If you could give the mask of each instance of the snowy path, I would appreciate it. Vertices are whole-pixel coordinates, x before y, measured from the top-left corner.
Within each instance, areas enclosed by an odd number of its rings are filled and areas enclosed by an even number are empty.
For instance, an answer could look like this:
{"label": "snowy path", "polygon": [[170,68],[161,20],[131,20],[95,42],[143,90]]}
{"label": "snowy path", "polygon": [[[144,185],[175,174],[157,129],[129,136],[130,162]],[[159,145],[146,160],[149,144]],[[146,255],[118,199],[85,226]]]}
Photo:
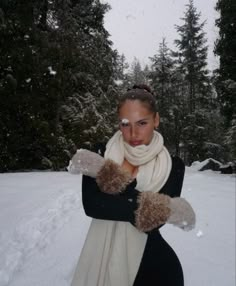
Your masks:
{"label": "snowy path", "polygon": [[[71,175],[65,172],[32,172],[30,173],[0,174],[0,286],[69,286],[72,278],[73,272],[87,232],[90,221],[84,214],[81,201],[81,176]],[[175,227],[166,225],[162,230],[163,235],[178,254],[184,269],[186,286],[235,286],[235,178],[228,175],[221,175],[210,171],[200,172],[187,168],[183,191],[183,195],[191,202],[197,214],[197,226],[192,232],[184,232]]]}

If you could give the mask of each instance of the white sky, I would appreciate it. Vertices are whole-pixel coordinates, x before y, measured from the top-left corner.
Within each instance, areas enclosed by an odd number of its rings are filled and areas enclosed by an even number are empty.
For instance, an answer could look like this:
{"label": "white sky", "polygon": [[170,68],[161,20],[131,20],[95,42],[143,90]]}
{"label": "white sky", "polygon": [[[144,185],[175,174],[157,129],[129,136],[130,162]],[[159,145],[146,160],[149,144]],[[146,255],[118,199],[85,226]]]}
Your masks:
{"label": "white sky", "polygon": [[[104,0],[102,1],[110,4],[112,8],[105,16],[105,27],[111,35],[110,39],[113,41],[113,48],[117,49],[120,54],[123,52],[129,64],[135,57],[140,60],[143,65],[150,62],[148,58],[156,54],[163,37],[165,37],[169,48],[175,49],[173,42],[178,36],[174,24],[181,25],[184,23],[180,18],[184,16],[184,12],[186,9],[185,5],[190,2],[187,0]],[[209,48],[208,55],[209,69],[213,69],[217,67],[217,60],[213,53],[214,42],[218,35],[218,31],[214,24],[216,18],[218,18],[218,14],[214,9],[217,0],[194,0],[194,4],[198,12],[201,12],[201,18],[200,22],[207,20],[204,31],[207,33],[208,44]]]}

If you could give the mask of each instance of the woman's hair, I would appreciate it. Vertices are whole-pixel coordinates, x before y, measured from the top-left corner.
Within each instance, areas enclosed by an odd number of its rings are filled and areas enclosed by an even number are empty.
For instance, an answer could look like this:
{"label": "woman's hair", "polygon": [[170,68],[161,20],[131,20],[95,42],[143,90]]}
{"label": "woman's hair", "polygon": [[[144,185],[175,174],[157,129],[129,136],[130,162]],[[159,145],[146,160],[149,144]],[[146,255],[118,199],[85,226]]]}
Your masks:
{"label": "woman's hair", "polygon": [[156,115],[157,109],[155,99],[151,90],[150,87],[144,84],[138,84],[140,85],[135,85],[130,89],[126,90],[128,91],[122,95],[118,100],[118,112],[125,102],[127,100],[139,100],[149,111],[155,113]]}

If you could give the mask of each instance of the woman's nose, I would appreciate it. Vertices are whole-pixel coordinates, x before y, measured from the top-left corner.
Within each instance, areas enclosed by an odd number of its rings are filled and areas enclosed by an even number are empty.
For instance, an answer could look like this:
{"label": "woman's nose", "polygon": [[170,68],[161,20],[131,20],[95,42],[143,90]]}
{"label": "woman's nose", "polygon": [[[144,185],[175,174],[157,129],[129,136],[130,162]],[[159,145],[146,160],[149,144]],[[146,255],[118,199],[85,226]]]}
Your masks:
{"label": "woman's nose", "polygon": [[130,132],[131,138],[136,138],[137,132],[137,130],[135,126],[131,126]]}

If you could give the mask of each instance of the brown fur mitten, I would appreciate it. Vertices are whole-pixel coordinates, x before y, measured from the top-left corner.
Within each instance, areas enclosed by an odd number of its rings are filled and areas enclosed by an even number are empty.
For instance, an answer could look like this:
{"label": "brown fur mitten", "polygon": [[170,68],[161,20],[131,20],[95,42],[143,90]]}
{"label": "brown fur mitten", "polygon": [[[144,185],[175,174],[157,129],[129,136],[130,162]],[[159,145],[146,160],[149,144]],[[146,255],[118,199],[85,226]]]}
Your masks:
{"label": "brown fur mitten", "polygon": [[102,167],[97,174],[96,179],[96,181],[100,189],[105,193],[112,194],[116,194],[120,193],[124,190],[125,190],[126,186],[131,183],[133,179],[129,173],[121,168],[121,166],[109,159],[107,159]]}
{"label": "brown fur mitten", "polygon": [[194,211],[189,203],[183,198],[178,197],[172,198],[167,195],[148,191],[139,193],[138,202],[138,207],[135,213],[135,224],[137,228],[141,231],[146,232],[150,231],[156,228],[165,223],[169,223],[181,228],[182,229],[187,231],[193,229],[195,225],[195,215]]}
{"label": "brown fur mitten", "polygon": [[170,197],[166,195],[149,191],[144,191],[139,194],[138,201],[138,207],[136,211],[135,212],[135,224],[137,228],[141,231],[146,232],[150,231],[155,228],[165,223],[170,215],[171,211],[168,206],[170,202]]}
{"label": "brown fur mitten", "polygon": [[98,154],[84,149],[79,149],[76,154],[72,157],[68,170],[70,173],[75,174],[81,173],[88,176],[95,178],[98,185],[101,191],[110,194],[116,194],[121,192],[125,189],[127,185],[131,183],[133,179],[130,174],[126,171],[122,169],[120,165],[109,159],[105,159]]}

